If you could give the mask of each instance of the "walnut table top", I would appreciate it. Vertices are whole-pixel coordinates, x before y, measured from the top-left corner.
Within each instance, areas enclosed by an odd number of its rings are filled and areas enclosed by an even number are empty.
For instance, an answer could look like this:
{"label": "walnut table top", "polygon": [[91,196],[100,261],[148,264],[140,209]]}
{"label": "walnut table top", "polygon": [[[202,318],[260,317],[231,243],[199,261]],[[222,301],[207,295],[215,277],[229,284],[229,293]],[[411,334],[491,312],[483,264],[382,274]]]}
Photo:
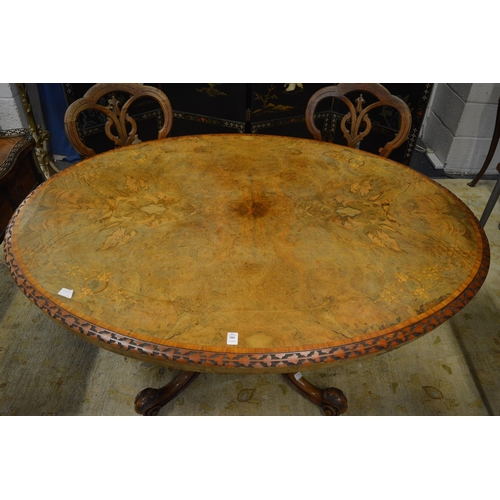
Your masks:
{"label": "walnut table top", "polygon": [[[428,332],[459,311],[476,294],[485,279],[489,264],[489,244],[476,218],[462,202],[442,186],[398,163],[350,148],[312,140],[283,137],[234,134],[178,137],[130,146],[87,159],[49,179],[28,198],[15,215],[7,231],[5,249],[7,263],[18,286],[42,310],[83,338],[118,353],[191,371],[256,372],[296,372],[391,349]],[[227,345],[228,332],[238,332],[238,345]],[[70,299],[58,294],[62,287],[74,291]]]}

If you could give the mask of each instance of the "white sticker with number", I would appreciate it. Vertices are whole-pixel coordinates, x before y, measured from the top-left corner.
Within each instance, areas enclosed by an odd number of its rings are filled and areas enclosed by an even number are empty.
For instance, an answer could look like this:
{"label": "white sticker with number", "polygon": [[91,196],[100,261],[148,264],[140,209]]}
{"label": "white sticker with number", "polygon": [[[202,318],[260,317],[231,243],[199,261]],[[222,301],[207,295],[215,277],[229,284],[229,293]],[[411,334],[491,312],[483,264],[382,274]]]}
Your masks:
{"label": "white sticker with number", "polygon": [[62,288],[58,293],[58,294],[67,298],[71,299],[73,294],[73,290],[68,289],[64,288]]}
{"label": "white sticker with number", "polygon": [[227,345],[238,345],[238,333],[236,332],[228,332],[227,335]]}

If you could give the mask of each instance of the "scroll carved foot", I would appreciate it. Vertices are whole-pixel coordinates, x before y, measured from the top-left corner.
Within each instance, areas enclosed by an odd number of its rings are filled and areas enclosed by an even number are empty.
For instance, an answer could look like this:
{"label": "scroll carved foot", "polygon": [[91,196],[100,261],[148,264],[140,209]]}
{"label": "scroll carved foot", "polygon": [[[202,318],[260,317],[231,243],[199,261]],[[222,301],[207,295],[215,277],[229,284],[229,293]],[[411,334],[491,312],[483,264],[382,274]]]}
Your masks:
{"label": "scroll carved foot", "polygon": [[150,416],[156,416],[164,405],[166,404],[174,398],[191,384],[200,374],[199,372],[194,372],[182,371],[177,377],[164,387],[158,389],[152,388],[147,388],[141,391],[135,398],[135,411],[141,415]]}
{"label": "scroll carved foot", "polygon": [[341,390],[332,387],[332,388],[321,389],[313,385],[305,379],[300,373],[294,374],[285,373],[287,374],[282,374],[283,378],[296,390],[305,397],[315,404],[321,407],[325,414],[329,416],[336,416],[346,412],[348,406],[347,403],[347,399]]}

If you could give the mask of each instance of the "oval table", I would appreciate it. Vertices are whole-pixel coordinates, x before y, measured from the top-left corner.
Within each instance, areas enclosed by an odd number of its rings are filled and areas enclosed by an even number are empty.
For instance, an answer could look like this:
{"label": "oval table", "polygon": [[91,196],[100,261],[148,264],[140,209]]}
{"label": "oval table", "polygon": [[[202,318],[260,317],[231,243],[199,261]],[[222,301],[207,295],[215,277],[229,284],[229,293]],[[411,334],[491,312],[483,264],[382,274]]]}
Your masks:
{"label": "oval table", "polygon": [[87,159],[50,178],[29,196],[13,217],[6,233],[5,257],[16,284],[40,309],[82,338],[119,354],[180,369],[180,375],[162,389],[145,388],[135,399],[136,412],[154,415],[183,389],[201,372],[282,373],[287,382],[330,415],[346,412],[347,399],[340,389],[313,387],[301,372],[388,351],[427,333],[461,310],[480,289],[489,268],[489,246],[485,233],[470,210],[448,190],[420,174],[391,160],[342,146],[312,140],[262,135],[231,134],[177,137],[125,147]]}

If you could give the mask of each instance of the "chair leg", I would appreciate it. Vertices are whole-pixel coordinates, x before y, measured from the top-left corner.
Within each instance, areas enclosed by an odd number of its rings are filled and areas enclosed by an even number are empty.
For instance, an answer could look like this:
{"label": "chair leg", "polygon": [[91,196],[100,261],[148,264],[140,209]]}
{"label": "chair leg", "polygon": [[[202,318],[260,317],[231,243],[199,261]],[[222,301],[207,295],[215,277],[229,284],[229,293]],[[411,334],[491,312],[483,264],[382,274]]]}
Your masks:
{"label": "chair leg", "polygon": [[484,227],[497,201],[500,196],[500,178],[496,183],[492,192],[488,200],[482,215],[480,221],[481,226]]}

